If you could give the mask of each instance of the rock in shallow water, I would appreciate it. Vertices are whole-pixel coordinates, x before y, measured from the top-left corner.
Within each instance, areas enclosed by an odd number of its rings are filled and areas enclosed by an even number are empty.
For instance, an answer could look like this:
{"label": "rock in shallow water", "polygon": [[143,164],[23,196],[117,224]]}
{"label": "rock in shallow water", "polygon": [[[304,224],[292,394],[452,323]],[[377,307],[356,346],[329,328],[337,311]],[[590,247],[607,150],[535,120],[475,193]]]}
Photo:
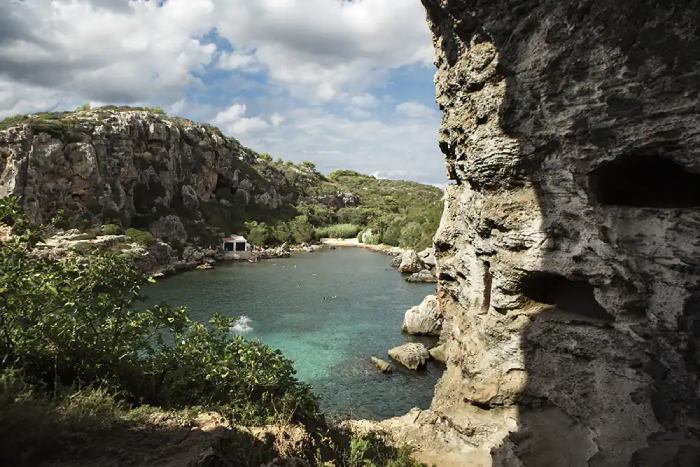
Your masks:
{"label": "rock in shallow water", "polygon": [[383,360],[373,356],[371,356],[370,359],[374,366],[378,369],[383,373],[389,373],[392,371],[391,366],[389,363]]}
{"label": "rock in shallow water", "polygon": [[416,273],[423,269],[423,265],[420,259],[417,254],[414,250],[408,250],[403,252],[401,256],[401,261],[398,267],[400,273]]}
{"label": "rock in shallow water", "polygon": [[423,344],[417,343],[407,343],[393,348],[388,351],[390,357],[409,369],[416,370],[425,366],[430,357],[428,350]]}
{"label": "rock in shallow water", "polygon": [[431,271],[427,269],[423,269],[417,273],[415,273],[410,276],[406,278],[406,281],[416,283],[437,283],[437,278]]}
{"label": "rock in shallow water", "polygon": [[442,324],[442,316],[439,308],[439,304],[435,295],[429,295],[418,305],[413,307],[406,311],[401,329],[405,332],[412,334],[439,335]]}

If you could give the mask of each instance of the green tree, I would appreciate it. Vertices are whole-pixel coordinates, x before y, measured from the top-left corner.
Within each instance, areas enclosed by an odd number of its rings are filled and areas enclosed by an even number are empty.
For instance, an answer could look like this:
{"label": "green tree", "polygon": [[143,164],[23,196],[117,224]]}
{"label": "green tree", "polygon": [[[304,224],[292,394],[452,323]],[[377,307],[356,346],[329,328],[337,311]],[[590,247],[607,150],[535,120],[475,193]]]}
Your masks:
{"label": "green tree", "polygon": [[291,233],[293,240],[297,243],[307,242],[313,239],[314,231],[312,224],[308,220],[307,216],[302,215],[300,216],[296,216],[295,218],[288,222],[289,229]]}

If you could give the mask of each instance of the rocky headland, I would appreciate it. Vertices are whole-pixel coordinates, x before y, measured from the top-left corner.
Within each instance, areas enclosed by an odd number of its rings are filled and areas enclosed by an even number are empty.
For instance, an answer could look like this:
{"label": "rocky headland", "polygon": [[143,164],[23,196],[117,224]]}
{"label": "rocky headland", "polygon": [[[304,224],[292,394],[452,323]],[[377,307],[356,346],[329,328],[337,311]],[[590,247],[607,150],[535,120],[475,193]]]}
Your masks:
{"label": "rocky headland", "polygon": [[435,240],[439,299],[443,320],[441,341],[448,368],[436,388],[431,408],[381,423],[381,427],[415,443],[423,460],[443,465],[554,466],[685,466],[700,464],[700,426],[697,341],[700,247],[696,237],[700,222],[700,126],[700,37],[696,20],[700,11],[696,2],[648,2],[423,0],[434,36],[437,101],[443,113],[440,141],[450,179],[443,218]]}

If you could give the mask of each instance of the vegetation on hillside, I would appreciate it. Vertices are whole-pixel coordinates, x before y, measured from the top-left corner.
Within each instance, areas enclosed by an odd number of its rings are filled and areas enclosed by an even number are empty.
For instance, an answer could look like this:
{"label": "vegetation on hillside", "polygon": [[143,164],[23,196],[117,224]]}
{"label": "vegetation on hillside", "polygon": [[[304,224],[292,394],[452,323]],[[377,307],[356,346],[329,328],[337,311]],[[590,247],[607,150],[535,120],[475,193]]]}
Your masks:
{"label": "vegetation on hillside", "polygon": [[[240,199],[235,182],[222,178],[211,199],[199,201],[199,212],[188,207],[176,196],[169,206],[156,201],[166,190],[157,176],[146,184],[134,187],[134,202],[142,207],[124,224],[119,212],[105,214],[103,207],[96,203],[88,206],[87,212],[57,212],[57,226],[89,229],[102,224],[117,224],[125,230],[130,227],[145,231],[157,220],[167,215],[177,215],[182,221],[189,237],[204,246],[218,244],[221,236],[233,233],[244,233],[255,245],[276,245],[286,242],[303,243],[327,236],[349,238],[358,236],[364,241],[420,249],[428,247],[437,228],[442,210],[442,190],[414,182],[379,179],[348,170],[339,170],[327,176],[321,174],[310,161],[297,164],[250,151],[231,138],[225,138],[219,129],[204,124],[203,141],[224,140],[241,156],[232,158],[231,167],[238,177],[263,190],[270,188],[284,201],[273,208],[263,208],[255,202],[245,202]],[[50,112],[10,117],[0,121],[0,131],[19,125],[28,125],[33,131],[46,133],[66,143],[84,141],[88,136],[83,130],[85,120],[108,119],[116,112],[142,111],[149,120],[170,122],[180,130],[180,134],[187,134],[193,123],[186,119],[168,115],[158,108],[106,106],[93,108],[86,104],[71,112]],[[168,171],[161,160],[134,155],[134,163],[138,170]],[[146,244],[150,239],[140,236],[138,240]],[[171,242],[177,250],[184,246]]]}
{"label": "vegetation on hillside", "polygon": [[[258,167],[268,165],[285,174],[291,187],[299,191],[299,201],[289,210],[267,218],[252,220],[245,223],[249,241],[255,244],[273,245],[288,241],[299,243],[326,237],[350,238],[359,237],[366,243],[384,243],[390,245],[419,249],[430,246],[442,213],[442,192],[439,188],[414,182],[382,179],[347,170],[339,170],[326,177],[317,172],[313,164],[308,162],[297,165],[290,162],[274,161],[268,157],[262,157]],[[343,194],[349,194],[351,199],[348,204],[343,201]],[[299,185],[300,173],[304,173],[303,185]]]}
{"label": "vegetation on hillside", "polygon": [[[303,423],[310,427],[326,426],[310,386],[296,380],[292,363],[279,352],[261,344],[232,335],[233,318],[215,315],[208,323],[197,322],[183,309],[164,305],[147,308],[139,307],[139,292],[146,279],[135,269],[130,259],[108,254],[85,255],[58,261],[47,260],[33,254],[35,246],[41,237],[41,229],[31,225],[12,198],[0,199],[0,224],[11,227],[13,235],[0,243],[0,436],[0,463],[28,462],[56,440],[55,433],[70,430],[88,432],[110,429],[129,420],[129,414],[146,406],[157,407],[163,410],[215,410],[236,424],[257,424],[281,421]],[[356,441],[346,450],[328,445],[324,456],[341,460],[340,465],[414,465],[405,452],[395,459],[371,457],[372,444]],[[363,462],[344,463],[356,458]]]}

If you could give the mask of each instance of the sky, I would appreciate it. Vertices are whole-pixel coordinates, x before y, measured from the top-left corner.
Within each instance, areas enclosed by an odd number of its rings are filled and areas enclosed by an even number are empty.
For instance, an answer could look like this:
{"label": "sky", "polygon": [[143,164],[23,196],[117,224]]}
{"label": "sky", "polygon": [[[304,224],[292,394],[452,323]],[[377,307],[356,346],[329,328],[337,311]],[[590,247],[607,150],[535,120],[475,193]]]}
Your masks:
{"label": "sky", "polygon": [[342,167],[377,176],[436,184],[445,184],[444,165],[436,142],[440,116],[434,100],[432,42],[420,0],[1,0],[0,5],[0,118],[17,114],[73,109],[85,103],[159,106],[171,114],[213,124],[251,149],[294,161],[311,160],[324,174]]}

